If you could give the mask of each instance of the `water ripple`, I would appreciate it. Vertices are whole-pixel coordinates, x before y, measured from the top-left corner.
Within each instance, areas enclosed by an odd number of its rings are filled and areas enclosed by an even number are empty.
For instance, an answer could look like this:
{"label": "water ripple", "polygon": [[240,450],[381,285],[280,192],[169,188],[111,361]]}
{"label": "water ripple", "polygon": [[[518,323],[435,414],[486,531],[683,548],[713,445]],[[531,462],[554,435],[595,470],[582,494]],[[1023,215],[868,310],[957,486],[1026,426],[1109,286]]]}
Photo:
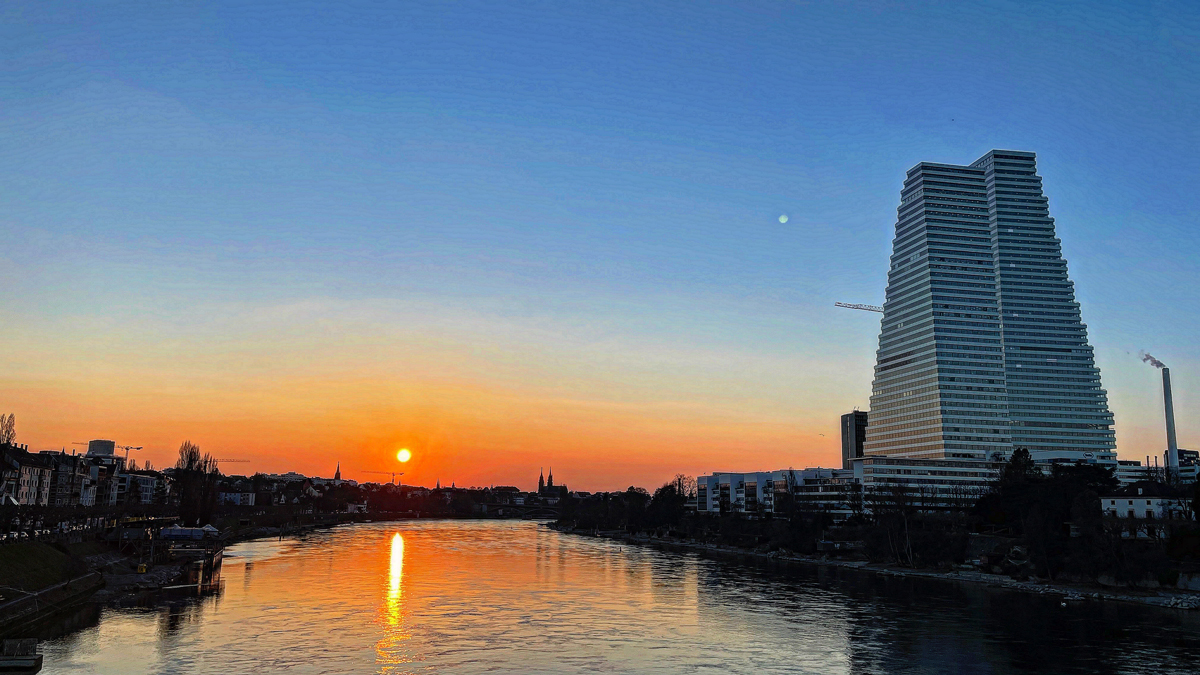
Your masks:
{"label": "water ripple", "polygon": [[1189,673],[1200,654],[1200,619],[1190,614],[1111,604],[1061,607],[1053,600],[975,588],[825,569],[788,574],[558,533],[533,523],[502,521],[425,521],[366,524],[319,532],[299,540],[246,542],[230,548],[224,569],[225,587],[221,595],[147,610],[104,608],[97,624],[45,643],[46,673],[566,673],[797,673],[842,674],[1027,673]]}

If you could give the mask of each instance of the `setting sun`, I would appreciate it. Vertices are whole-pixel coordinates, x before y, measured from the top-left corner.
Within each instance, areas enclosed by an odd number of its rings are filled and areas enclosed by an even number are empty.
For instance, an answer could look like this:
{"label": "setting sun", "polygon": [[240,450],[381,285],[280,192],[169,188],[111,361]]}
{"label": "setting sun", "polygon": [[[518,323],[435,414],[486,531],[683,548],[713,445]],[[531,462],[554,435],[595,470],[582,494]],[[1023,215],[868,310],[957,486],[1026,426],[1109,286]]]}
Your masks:
{"label": "setting sun", "polygon": [[397,453],[397,458],[401,463],[408,462],[411,458],[411,452],[407,449],[402,449]]}

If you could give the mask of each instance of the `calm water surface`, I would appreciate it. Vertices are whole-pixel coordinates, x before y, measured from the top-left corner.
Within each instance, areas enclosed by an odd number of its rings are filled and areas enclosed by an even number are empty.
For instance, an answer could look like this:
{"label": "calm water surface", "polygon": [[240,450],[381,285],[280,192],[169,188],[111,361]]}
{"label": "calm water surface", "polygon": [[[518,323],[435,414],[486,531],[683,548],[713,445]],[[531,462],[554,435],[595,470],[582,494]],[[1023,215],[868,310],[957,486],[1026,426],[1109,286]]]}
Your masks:
{"label": "calm water surface", "polygon": [[860,573],[815,570],[788,574],[558,533],[526,521],[427,521],[356,525],[313,534],[302,540],[244,542],[227,550],[221,595],[144,609],[103,609],[79,630],[44,643],[45,673],[265,673],[823,673],[1196,673],[1200,662],[1200,618],[1190,613],[1098,603],[1073,603],[1063,609],[1057,600],[923,581],[884,579]]}

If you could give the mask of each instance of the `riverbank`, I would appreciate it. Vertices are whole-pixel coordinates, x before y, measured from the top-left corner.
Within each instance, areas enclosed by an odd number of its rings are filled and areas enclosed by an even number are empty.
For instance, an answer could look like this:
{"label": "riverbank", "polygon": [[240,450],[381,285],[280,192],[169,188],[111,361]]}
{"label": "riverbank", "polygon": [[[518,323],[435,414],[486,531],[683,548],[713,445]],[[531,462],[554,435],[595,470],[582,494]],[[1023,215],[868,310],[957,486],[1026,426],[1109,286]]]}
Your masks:
{"label": "riverbank", "polygon": [[950,571],[918,570],[861,561],[841,560],[834,558],[757,551],[730,546],[683,540],[633,535],[620,531],[588,532],[547,524],[551,528],[567,534],[610,539],[636,545],[650,546],[678,552],[688,552],[729,560],[781,566],[831,567],[887,576],[928,579],[954,583],[965,583],[1032,594],[1058,596],[1065,602],[1100,601],[1122,602],[1182,610],[1200,610],[1200,594],[1184,591],[1125,589],[1118,591],[1109,588],[1041,581],[1020,581],[1007,576],[987,573],[972,569],[962,569]]}
{"label": "riverbank", "polygon": [[[138,572],[138,560],[112,552],[95,561],[104,573],[105,587],[97,592],[93,600],[98,603],[118,605],[141,604],[156,597],[161,593],[184,584],[193,561],[172,561],[149,566],[145,572]],[[230,529],[221,539],[222,548],[241,542],[259,539],[303,536],[315,530],[325,529],[360,522],[361,519],[345,519],[339,515],[332,518],[313,519],[313,522],[278,526],[249,526]]]}
{"label": "riverbank", "polygon": [[44,633],[46,672],[79,675],[104,672],[377,672],[392,665],[419,671],[475,673],[498,669],[569,675],[598,672],[660,673],[750,669],[766,673],[802,670],[821,673],[988,672],[1087,675],[1098,672],[1186,673],[1200,657],[1200,613],[1151,610],[1144,607],[1070,603],[1060,609],[1059,600],[880,578],[846,572],[821,574],[838,592],[818,591],[816,573],[780,574],[637,546],[557,534],[533,522],[421,519],[331,528],[276,544],[272,539],[230,547],[222,595],[203,601],[162,602],[152,607],[95,611],[67,630]]}
{"label": "riverbank", "polygon": [[0,637],[8,638],[23,633],[60,614],[71,610],[88,601],[104,583],[102,576],[96,572],[90,573],[53,584],[35,591],[21,592],[12,598],[0,603]]}
{"label": "riverbank", "polygon": [[[9,587],[9,592],[0,592],[0,627],[18,628],[45,621],[89,603],[110,606],[136,606],[151,603],[184,584],[192,561],[172,561],[147,564],[144,571],[139,571],[143,561],[132,555],[123,554],[103,542],[95,541],[65,547],[38,543],[9,545],[0,549],[0,587]],[[308,522],[267,525],[253,524],[229,527],[222,539],[223,546],[259,539],[302,537],[315,531],[368,522],[387,522],[401,520],[431,520],[397,515],[334,514],[314,517]],[[64,582],[73,580],[76,575],[84,575],[89,581],[85,586],[75,582],[69,595],[49,601]],[[48,601],[37,603],[9,602],[35,596]]]}

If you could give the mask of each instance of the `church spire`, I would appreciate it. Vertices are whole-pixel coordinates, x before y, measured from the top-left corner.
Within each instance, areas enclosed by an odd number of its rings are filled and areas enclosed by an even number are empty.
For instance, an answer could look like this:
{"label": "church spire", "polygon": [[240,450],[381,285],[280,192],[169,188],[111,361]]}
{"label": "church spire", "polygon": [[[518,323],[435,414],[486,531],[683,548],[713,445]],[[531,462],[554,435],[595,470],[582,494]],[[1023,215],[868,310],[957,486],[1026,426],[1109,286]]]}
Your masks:
{"label": "church spire", "polygon": [[553,488],[554,487],[552,467],[551,465],[549,472],[546,486],[549,488]]}
{"label": "church spire", "polygon": [[334,479],[336,481],[340,481],[341,479],[340,468],[340,460],[337,464],[337,469],[336,467]]}
{"label": "church spire", "polygon": [[544,471],[541,469],[539,469],[539,476],[538,491],[540,492],[545,489]]}

